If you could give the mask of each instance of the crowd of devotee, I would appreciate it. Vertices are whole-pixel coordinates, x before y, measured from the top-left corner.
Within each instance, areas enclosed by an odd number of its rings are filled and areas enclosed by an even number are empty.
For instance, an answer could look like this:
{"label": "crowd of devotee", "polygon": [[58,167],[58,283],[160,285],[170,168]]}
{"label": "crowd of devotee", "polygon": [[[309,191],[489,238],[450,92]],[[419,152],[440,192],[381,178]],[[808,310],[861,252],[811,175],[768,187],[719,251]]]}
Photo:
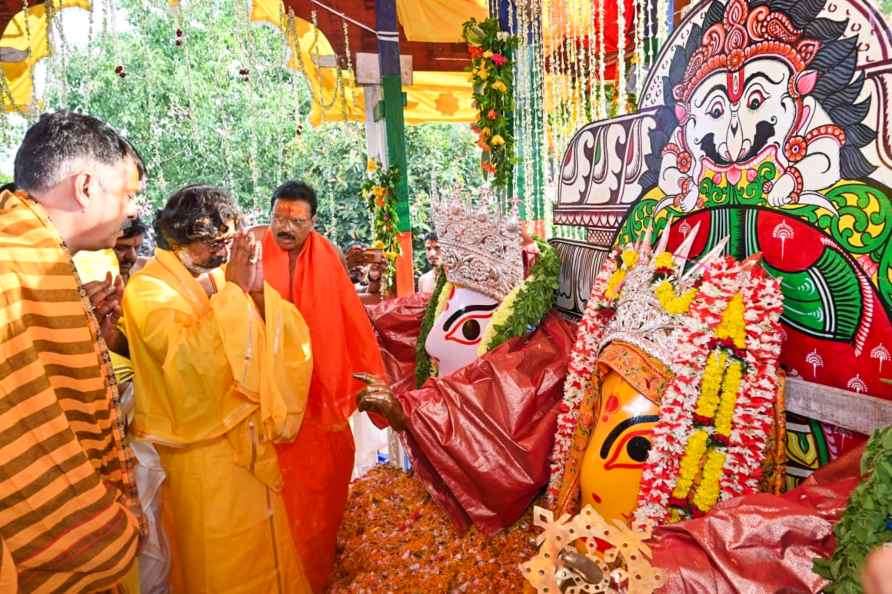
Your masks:
{"label": "crowd of devotee", "polygon": [[[550,244],[529,235],[511,217],[487,219],[481,212],[445,200],[432,206],[437,231],[423,238],[428,270],[418,275],[415,295],[395,299],[383,281],[386,263],[380,251],[364,245],[336,246],[316,230],[318,198],[312,186],[287,179],[268,197],[268,224],[248,227],[230,191],[208,179],[176,189],[155,213],[138,213],[139,195],[150,177],[137,148],[111,126],[90,115],[61,111],[42,115],[27,131],[15,156],[15,181],[0,194],[0,354],[0,592],[120,592],[150,594],[322,594],[330,584],[345,545],[337,539],[352,487],[362,494],[362,479],[355,477],[359,434],[401,436],[374,446],[410,460],[411,472],[454,531],[425,541],[434,550],[448,539],[512,534],[533,505],[547,500],[556,514],[598,513],[614,522],[658,509],[636,507],[650,478],[640,471],[653,446],[642,424],[666,422],[674,373],[656,357],[680,322],[653,329],[633,327],[652,276],[687,261],[692,241],[670,243],[670,230],[639,242],[594,283],[605,338],[594,355],[581,352],[580,332],[599,333],[588,316],[577,325],[552,310],[561,266]],[[809,570],[812,557],[832,554],[832,526],[859,480],[858,459],[848,455],[781,497],[777,488],[742,490],[734,505],[704,504],[707,471],[691,485],[690,502],[700,508],[673,533],[666,533],[638,579],[671,592],[812,592],[824,583]],[[699,287],[729,279],[753,289],[740,298],[739,327],[778,334],[778,311],[767,306],[761,319],[743,318],[743,307],[779,301],[779,284],[764,278],[756,262],[718,258],[719,250],[702,255],[690,282]],[[575,548],[562,548],[555,583],[563,593],[610,582],[613,569]],[[736,341],[734,293],[727,293],[714,342],[763,369],[774,369],[778,353]],[[868,594],[892,592],[892,549],[879,546],[859,573]],[[388,568],[368,569],[383,591],[475,592],[473,584],[436,569],[422,590],[388,584]],[[571,389],[599,414],[595,430],[573,427],[560,438]],[[367,555],[387,532],[423,530],[417,509],[399,527],[380,525],[370,511],[362,537]],[[521,590],[537,583],[519,565],[491,569]],[[697,327],[681,291],[667,301],[691,328]],[[769,470],[776,460],[763,448],[753,466]],[[667,514],[677,514],[687,494],[674,491]],[[764,481],[781,484],[781,471],[765,470]],[[718,415],[711,444],[724,439]],[[733,414],[757,416],[744,402]],[[408,548],[401,556],[412,572],[413,553]]]}
{"label": "crowd of devotee", "polygon": [[[197,183],[180,188],[153,215],[138,217],[137,202],[148,176],[138,150],[107,124],[87,115],[65,111],[45,114],[27,132],[15,157],[15,182],[0,197],[0,275],[3,279],[2,458],[0,592],[184,592],[320,592],[333,565],[337,532],[355,459],[349,418],[355,409],[355,372],[384,375],[383,365],[371,325],[359,297],[382,298],[380,257],[361,247],[349,251],[350,266],[340,250],[314,230],[318,197],[309,185],[285,180],[270,198],[270,225],[247,229],[230,192],[213,184]],[[157,245],[151,254],[141,247],[149,234]]]}

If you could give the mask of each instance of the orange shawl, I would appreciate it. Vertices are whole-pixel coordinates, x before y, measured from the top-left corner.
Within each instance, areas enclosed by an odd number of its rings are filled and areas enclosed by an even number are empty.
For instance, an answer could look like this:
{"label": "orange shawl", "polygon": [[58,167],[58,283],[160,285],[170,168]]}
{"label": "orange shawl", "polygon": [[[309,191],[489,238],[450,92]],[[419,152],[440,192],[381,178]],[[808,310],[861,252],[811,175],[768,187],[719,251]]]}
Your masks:
{"label": "orange shawl", "polygon": [[315,231],[310,234],[297,258],[293,281],[289,287],[289,254],[277,245],[269,229],[263,239],[264,274],[266,282],[297,306],[308,326],[315,361],[304,420],[294,443],[276,445],[284,483],[283,494],[295,542],[314,591],[321,592],[333,567],[337,532],[342,519],[354,462],[354,450],[352,436],[347,420],[356,409],[355,396],[362,385],[351,377],[354,372],[363,371],[386,377],[379,347],[367,314],[356,293],[336,248]]}
{"label": "orange shawl", "polygon": [[331,243],[315,231],[310,233],[298,257],[292,286],[289,287],[289,254],[280,248],[268,229],[263,239],[264,279],[287,299],[291,298],[308,324],[314,357],[318,364],[314,367],[307,416],[321,422],[329,430],[344,424],[356,408],[355,395],[363,385],[351,377],[354,372],[364,371],[384,377],[384,368],[379,347],[367,314],[347,274],[338,251]]}

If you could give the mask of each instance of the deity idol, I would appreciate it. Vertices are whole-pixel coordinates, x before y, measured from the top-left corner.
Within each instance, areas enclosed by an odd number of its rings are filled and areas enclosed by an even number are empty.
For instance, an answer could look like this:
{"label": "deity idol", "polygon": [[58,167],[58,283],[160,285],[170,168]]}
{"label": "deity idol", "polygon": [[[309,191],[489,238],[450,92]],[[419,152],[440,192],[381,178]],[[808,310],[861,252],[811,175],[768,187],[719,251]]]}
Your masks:
{"label": "deity idol", "polygon": [[[392,383],[367,378],[371,385],[357,396],[360,409],[381,414],[403,436],[417,476],[461,527],[472,522],[489,534],[513,524],[548,481],[548,460],[572,336],[572,325],[549,312],[553,304],[559,270],[558,259],[546,242],[528,242],[538,252],[525,277],[523,235],[515,218],[502,216],[485,203],[472,206],[455,197],[435,202],[433,214],[445,271],[426,309],[417,341],[416,386],[407,387],[406,339],[392,340],[393,320],[405,315],[405,304],[395,300],[370,310],[392,372]],[[402,344],[403,367],[392,363],[400,357],[388,342]],[[407,316],[416,333],[418,316]]]}
{"label": "deity idol", "polygon": [[[750,591],[817,591],[822,579],[803,568],[831,550],[832,515],[840,513],[849,491],[857,482],[857,469],[829,488],[811,482],[781,498],[784,446],[780,322],[783,305],[779,281],[763,272],[756,256],[741,262],[722,255],[725,239],[699,260],[686,260],[698,230],[673,253],[668,252],[669,224],[653,250],[648,232],[641,241],[616,252],[600,271],[578,331],[565,388],[563,413],[559,417],[549,494],[555,512],[543,523],[545,540],[569,543],[589,528],[617,547],[607,559],[566,548],[555,563],[557,548],[529,562],[524,572],[541,591],[582,591],[580,584],[608,583],[619,549],[625,557],[628,592],[650,592],[659,581],[640,563],[655,550],[654,562],[668,582],[663,591],[723,592],[726,582]],[[666,526],[655,541],[643,545],[653,526]]]}
{"label": "deity idol", "polygon": [[720,499],[758,491],[761,485],[773,491],[781,487],[772,471],[771,480],[760,481],[764,467],[773,467],[780,388],[777,358],[780,352],[779,320],[782,304],[778,282],[765,274],[753,258],[740,263],[720,256],[724,242],[685,271],[686,257],[695,234],[673,254],[666,251],[669,226],[653,251],[648,237],[622,251],[618,268],[609,261],[599,275],[578,336],[565,393],[566,413],[561,416],[553,461],[551,493],[560,512],[589,503],[607,520],[666,522],[705,513]]}
{"label": "deity idol", "polygon": [[[686,236],[697,223],[701,224],[691,254],[696,256],[711,251],[720,237],[729,236],[726,252],[741,260],[759,252],[763,270],[782,280],[784,297],[782,366],[791,376],[863,394],[892,398],[892,386],[888,383],[889,335],[892,330],[892,204],[888,107],[889,74],[885,69],[892,41],[889,28],[869,1],[718,0],[696,4],[668,41],[645,86],[638,117],[647,136],[629,134],[629,153],[617,156],[606,150],[582,152],[587,133],[571,146],[565,171],[585,171],[584,154],[606,155],[592,170],[610,169],[606,159],[629,161],[628,176],[636,175],[628,193],[607,206],[614,217],[619,201],[630,210],[616,236],[620,244],[634,243],[650,225],[659,233],[671,218],[674,238]],[[854,434],[803,418],[789,418],[787,487],[793,487],[811,472],[861,441]],[[586,196],[602,195],[600,189],[583,188]],[[579,186],[585,177],[565,174]],[[605,122],[591,127],[619,127]]]}

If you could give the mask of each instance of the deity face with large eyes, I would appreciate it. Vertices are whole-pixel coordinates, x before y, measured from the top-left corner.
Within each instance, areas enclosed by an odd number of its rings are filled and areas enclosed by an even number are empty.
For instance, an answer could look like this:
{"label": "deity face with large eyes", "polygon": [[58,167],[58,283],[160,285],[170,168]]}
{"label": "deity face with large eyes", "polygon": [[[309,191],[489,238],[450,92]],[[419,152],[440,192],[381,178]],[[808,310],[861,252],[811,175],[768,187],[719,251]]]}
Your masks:
{"label": "deity face with large eyes", "polygon": [[494,313],[500,302],[474,290],[458,286],[454,286],[448,300],[447,307],[435,320],[425,344],[426,351],[436,363],[439,377],[445,376],[467,365],[478,358],[477,350],[483,334],[490,322]]}
{"label": "deity face with large eyes", "polygon": [[[791,70],[785,63],[775,59],[755,59],[734,72],[720,70],[705,79],[692,94],[688,104],[689,116],[684,128],[688,144],[696,161],[705,157],[705,164],[724,169],[743,171],[763,161],[769,151],[778,152],[794,126],[799,115],[796,102],[789,94]],[[732,176],[730,180],[733,184],[739,177]]]}
{"label": "deity face with large eyes", "polygon": [[629,522],[637,504],[639,488],[644,465],[650,451],[653,430],[659,418],[659,407],[639,392],[616,371],[610,369],[602,380],[600,388],[600,404],[594,428],[584,455],[580,472],[581,506],[590,504],[607,520],[616,519]]}

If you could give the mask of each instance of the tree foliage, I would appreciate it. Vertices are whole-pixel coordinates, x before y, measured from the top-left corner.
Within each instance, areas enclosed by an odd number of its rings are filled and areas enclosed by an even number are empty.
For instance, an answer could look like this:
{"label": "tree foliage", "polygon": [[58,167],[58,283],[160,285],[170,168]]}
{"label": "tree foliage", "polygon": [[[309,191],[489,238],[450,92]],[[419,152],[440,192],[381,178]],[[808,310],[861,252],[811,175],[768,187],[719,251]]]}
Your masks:
{"label": "tree foliage", "polygon": [[[272,190],[285,179],[303,179],[315,187],[320,199],[318,229],[342,246],[352,241],[369,242],[371,218],[360,194],[366,163],[366,145],[363,125],[352,121],[309,127],[310,96],[301,74],[286,68],[287,48],[280,30],[249,22],[245,3],[232,0],[187,1],[175,12],[166,0],[116,0],[118,31],[104,31],[101,22],[92,23],[96,33],[86,49],[69,48],[58,53],[49,67],[45,109],[67,107],[96,115],[124,132],[145,158],[150,174],[145,207],[156,210],[178,187],[198,181],[219,184],[231,190],[251,221],[266,222]],[[408,174],[418,263],[423,262],[423,236],[430,230],[429,201],[431,178],[436,174],[442,187],[461,185],[472,187],[482,183],[472,134],[465,125],[427,125],[407,127]]]}

